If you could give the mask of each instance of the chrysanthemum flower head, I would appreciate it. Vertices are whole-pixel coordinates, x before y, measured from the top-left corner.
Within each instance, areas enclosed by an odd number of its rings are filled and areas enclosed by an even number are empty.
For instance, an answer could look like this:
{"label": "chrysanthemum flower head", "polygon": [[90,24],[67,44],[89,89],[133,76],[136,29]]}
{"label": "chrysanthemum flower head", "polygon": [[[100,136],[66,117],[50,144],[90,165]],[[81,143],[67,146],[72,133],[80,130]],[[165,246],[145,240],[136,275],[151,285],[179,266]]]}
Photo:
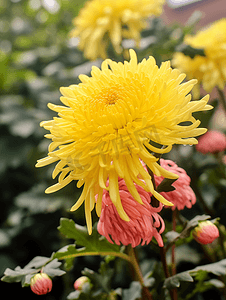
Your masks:
{"label": "chrysanthemum flower head", "polygon": [[86,276],[82,276],[78,278],[74,283],[74,289],[77,290],[82,291],[84,287],[85,286],[90,285],[90,279]]}
{"label": "chrysanthemum flower head", "polygon": [[52,281],[48,275],[44,273],[39,273],[35,275],[31,278],[30,285],[30,287],[33,292],[38,295],[43,295],[49,293],[52,289]]}
{"label": "chrysanthemum flower head", "polygon": [[[165,198],[155,191],[153,185],[151,176],[144,170],[141,159],[155,175],[176,179],[177,175],[166,170],[159,165],[156,157],[149,152],[164,153],[169,152],[174,144],[196,144],[197,140],[193,138],[206,132],[205,128],[197,128],[201,122],[192,116],[193,112],[213,108],[207,104],[208,96],[198,101],[191,101],[190,91],[197,80],[182,83],[185,76],[176,69],[172,70],[169,61],[162,63],[159,69],[153,57],[138,63],[135,51],[130,49],[131,61],[123,63],[117,63],[109,59],[103,62],[101,68],[93,67],[90,77],[83,75],[79,76],[81,83],[60,89],[62,93],[61,101],[66,106],[57,106],[49,103],[50,108],[58,113],[59,117],[40,123],[45,128],[51,132],[45,136],[52,140],[47,157],[38,161],[37,166],[41,167],[59,161],[53,172],[53,179],[60,173],[58,183],[48,188],[47,193],[54,192],[62,188],[74,180],[78,180],[77,187],[84,185],[82,194],[71,210],[75,210],[85,201],[86,217],[89,233],[92,229],[91,220],[91,211],[96,207],[97,214],[100,215],[103,189],[108,190],[111,199],[122,219],[129,222],[129,218],[122,207],[119,192],[118,177],[123,178],[130,193],[136,201],[142,203],[140,196],[135,187],[134,183],[143,187],[146,191],[151,192],[162,204],[171,205]],[[157,143],[165,147],[153,146],[152,142]],[[184,125],[184,121],[189,121],[191,125]],[[99,195],[96,203],[95,194]],[[109,187],[105,186],[109,180]]]}
{"label": "chrysanthemum flower head", "polygon": [[145,191],[142,187],[135,184],[135,186],[143,202],[143,205],[139,203],[133,198],[129,192],[124,180],[119,178],[119,192],[122,205],[130,220],[129,222],[122,220],[112,202],[108,191],[104,191],[102,201],[102,209],[97,228],[99,233],[107,238],[110,243],[113,243],[112,240],[117,244],[129,245],[130,243],[134,247],[138,246],[142,241],[142,245],[149,244],[154,236],[160,247],[163,247],[163,243],[161,235],[165,228],[164,222],[160,215],[158,215],[162,208],[162,204],[160,204],[158,208],[152,207],[150,203],[151,199],[151,194]]}
{"label": "chrysanthemum flower head", "polygon": [[226,148],[226,135],[216,130],[210,130],[198,139],[198,143],[196,146],[196,150],[204,154],[211,153],[216,153],[224,151]]}
{"label": "chrysanthemum flower head", "polygon": [[74,20],[75,29],[71,33],[71,37],[80,37],[79,48],[84,51],[84,55],[89,59],[95,59],[98,57],[106,58],[106,48],[108,45],[108,40],[110,40],[116,52],[121,54],[121,44],[122,38],[129,38],[133,39],[138,43],[140,39],[140,33],[147,25],[146,21],[147,17],[154,15],[157,16],[161,14],[162,10],[162,6],[165,0],[91,0],[86,2],[85,6]]}
{"label": "chrysanthemum flower head", "polygon": [[200,31],[194,36],[189,35],[185,37],[185,44],[189,45],[195,48],[204,49],[205,56],[196,55],[193,59],[179,52],[174,54],[172,64],[181,71],[186,73],[189,79],[194,78],[198,79],[199,83],[202,83],[203,87],[207,92],[211,92],[214,87],[217,86],[223,90],[226,82],[226,18],[215,22],[209,27],[204,30]]}
{"label": "chrysanthemum flower head", "polygon": [[201,244],[208,244],[212,243],[215,239],[219,237],[219,231],[216,225],[215,225],[210,221],[202,221],[204,222],[200,222],[198,226],[193,230],[193,236],[196,241]]}
{"label": "chrysanthemum flower head", "polygon": [[[161,192],[161,195],[166,199],[174,204],[174,205],[170,207],[173,210],[177,209],[182,211],[185,207],[190,208],[196,203],[196,197],[191,187],[190,186],[190,182],[191,180],[184,169],[177,166],[173,161],[169,160],[160,159],[160,163],[163,168],[174,173],[178,175],[179,177],[172,185],[175,189],[175,190],[167,192]],[[162,177],[154,176],[157,187],[158,186],[164,178]]]}

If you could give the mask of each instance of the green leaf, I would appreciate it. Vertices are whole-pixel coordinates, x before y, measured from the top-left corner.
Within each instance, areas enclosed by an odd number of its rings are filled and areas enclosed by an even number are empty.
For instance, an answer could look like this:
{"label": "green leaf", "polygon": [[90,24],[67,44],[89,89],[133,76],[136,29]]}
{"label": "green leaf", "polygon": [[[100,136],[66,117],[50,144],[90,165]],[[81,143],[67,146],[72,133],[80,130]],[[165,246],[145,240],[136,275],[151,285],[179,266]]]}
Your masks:
{"label": "green leaf", "polygon": [[157,188],[157,192],[167,192],[175,190],[175,187],[171,185],[178,179],[172,179],[164,178],[158,186]]}
{"label": "green leaf", "polygon": [[[64,275],[65,271],[60,270],[59,267],[62,263],[60,262],[56,259],[52,260],[52,258],[38,256],[33,259],[22,269],[22,268],[18,266],[13,270],[12,270],[8,268],[5,270],[4,275],[1,279],[2,281],[11,283],[14,282],[21,282],[22,286],[27,286],[30,284],[30,280],[34,275],[38,273],[42,270],[45,273],[51,277],[60,276]],[[49,261],[51,261],[47,264],[45,264]]]}
{"label": "green leaf", "polygon": [[135,300],[140,298],[141,296],[141,292],[142,288],[140,283],[136,281],[133,281],[131,284],[129,289],[124,289],[122,292],[122,300]]}
{"label": "green leaf", "polygon": [[180,282],[183,281],[192,282],[194,281],[192,277],[189,273],[189,271],[185,271],[187,272],[183,272],[170,277],[165,280],[164,283],[163,287],[169,289],[178,288],[180,286]]}
{"label": "green leaf", "polygon": [[56,259],[53,260],[49,263],[43,267],[42,271],[51,277],[60,276],[64,275],[66,272],[62,270],[59,269],[59,267],[62,263],[60,262]]}
{"label": "green leaf", "polygon": [[50,259],[51,258],[40,256],[38,256],[34,258],[24,267],[24,269],[31,268],[36,268],[36,269],[41,267],[47,263]]}
{"label": "green leaf", "polygon": [[193,58],[197,55],[201,56],[205,56],[205,54],[204,49],[196,48],[193,47],[189,45],[183,44],[180,45],[176,47],[176,52],[181,52],[185,55],[190,57]]}
{"label": "green leaf", "polygon": [[168,242],[171,243],[176,241],[180,236],[180,234],[178,232],[174,231],[170,231],[166,233],[165,236],[166,237]]}
{"label": "green leaf", "polygon": [[169,243],[167,247],[168,247],[173,244],[179,239],[184,239],[190,236],[191,231],[198,225],[199,221],[203,221],[211,218],[207,215],[197,215],[197,216],[192,219],[193,220],[188,221],[185,227],[181,233],[179,235],[177,232],[173,231],[168,232],[166,235],[166,236],[169,240],[168,241]]}
{"label": "green leaf", "polygon": [[[123,258],[128,260],[128,255],[121,252],[121,247],[117,245],[109,243],[105,238],[99,235],[95,226],[94,225],[92,235],[89,235],[86,227],[75,224],[73,220],[65,218],[61,218],[60,222],[60,226],[58,227],[59,231],[67,237],[67,238],[75,240],[75,245],[68,245],[64,247],[58,251],[54,254],[54,258],[56,258],[60,260],[65,259],[66,263],[65,266],[68,270],[73,266],[73,262],[75,257],[83,256],[88,255],[104,255],[119,256]],[[82,246],[77,249],[77,245]]]}
{"label": "green leaf", "polygon": [[111,269],[107,263],[102,261],[101,264],[100,268],[97,273],[92,270],[85,268],[82,272],[83,275],[88,277],[97,289],[98,287],[101,288],[107,293],[110,293],[111,288],[111,284],[112,278],[114,274],[114,270],[112,268]]}
{"label": "green leaf", "polygon": [[[224,259],[218,262],[202,266],[199,266],[191,270],[177,274],[168,278],[164,281],[164,283],[163,287],[168,289],[177,288],[180,286],[180,282],[183,281],[193,282],[194,281],[192,277],[193,276],[198,276],[197,278],[201,280],[204,280],[206,271],[207,272],[218,276],[225,275],[226,273],[226,259]],[[205,272],[205,273],[201,273],[204,272]]]}
{"label": "green leaf", "polygon": [[205,282],[206,285],[210,285],[216,287],[217,289],[222,288],[226,287],[225,286],[225,284],[221,281],[217,279],[212,279],[210,280]]}
{"label": "green leaf", "polygon": [[74,299],[79,299],[80,297],[81,291],[73,291],[75,292],[71,292],[67,297],[67,299],[71,299],[69,300]]}
{"label": "green leaf", "polygon": [[75,245],[74,244],[72,245],[68,245],[64,247],[59,250],[54,255],[55,258],[61,259],[65,259],[65,268],[68,270],[72,268],[73,266],[73,262],[76,256],[81,256],[82,253],[86,253],[85,250],[85,248],[76,249]]}
{"label": "green leaf", "polygon": [[225,275],[226,273],[226,259],[224,259],[218,262],[202,266],[199,266],[188,272],[190,272],[193,276],[193,272],[195,274],[200,270],[208,272],[218,276]]}
{"label": "green leaf", "polygon": [[36,269],[31,268],[21,269],[19,266],[14,269],[16,270],[12,270],[8,268],[5,270],[4,275],[1,279],[2,281],[10,283],[15,282],[19,282],[23,280],[26,275],[33,274],[37,273]]}
{"label": "green leaf", "polygon": [[[109,243],[106,239],[100,236],[97,231],[94,227],[91,235],[89,235],[87,230],[86,227],[75,224],[73,220],[65,218],[61,218],[60,222],[60,226],[58,228],[60,232],[64,234],[67,238],[74,239],[77,245],[84,247],[85,247],[84,251],[79,249],[78,251],[89,252],[96,252],[100,254],[104,252],[120,252],[120,246],[113,244]],[[69,249],[72,251],[72,248]]]}

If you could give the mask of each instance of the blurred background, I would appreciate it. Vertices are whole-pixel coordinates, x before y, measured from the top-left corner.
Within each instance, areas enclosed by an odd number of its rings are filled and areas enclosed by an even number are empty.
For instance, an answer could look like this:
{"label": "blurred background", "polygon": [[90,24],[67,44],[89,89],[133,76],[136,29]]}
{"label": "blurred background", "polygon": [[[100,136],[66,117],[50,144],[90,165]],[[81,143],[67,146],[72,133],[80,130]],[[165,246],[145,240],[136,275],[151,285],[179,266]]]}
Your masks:
{"label": "blurred background", "polygon": [[[38,126],[41,121],[51,119],[54,115],[47,107],[48,102],[59,104],[59,87],[78,83],[78,74],[89,74],[92,65],[100,66],[101,60],[91,62],[86,60],[81,52],[76,48],[78,40],[69,38],[69,33],[72,28],[72,21],[84,3],[84,0],[0,0],[0,147],[0,187],[1,191],[0,206],[0,277],[7,267],[14,268],[18,265],[23,266],[35,256],[39,255],[48,257],[53,252],[64,246],[66,242],[56,229],[59,224],[60,217],[75,218],[77,223],[83,224],[84,215],[82,208],[72,215],[68,210],[78,197],[79,192],[73,183],[53,195],[45,195],[44,190],[54,182],[51,178],[52,166],[39,169],[34,168],[36,160],[46,156],[49,140],[42,138],[46,132]],[[200,28],[215,20],[226,17],[226,0],[167,0],[157,26],[175,26],[182,27],[187,25],[193,13],[197,10],[203,14],[196,26]],[[92,269],[98,268],[100,260],[87,257],[78,259],[71,277],[66,275],[56,280],[52,292],[41,299],[65,299],[74,281],[84,267],[88,265]],[[16,296],[25,299],[39,299],[27,288],[21,289],[20,284],[9,284],[0,282],[1,290],[1,295],[7,295],[8,300]],[[218,128],[225,128],[225,115],[219,108],[214,120],[214,126]],[[165,58],[170,59],[172,53],[165,51]]]}

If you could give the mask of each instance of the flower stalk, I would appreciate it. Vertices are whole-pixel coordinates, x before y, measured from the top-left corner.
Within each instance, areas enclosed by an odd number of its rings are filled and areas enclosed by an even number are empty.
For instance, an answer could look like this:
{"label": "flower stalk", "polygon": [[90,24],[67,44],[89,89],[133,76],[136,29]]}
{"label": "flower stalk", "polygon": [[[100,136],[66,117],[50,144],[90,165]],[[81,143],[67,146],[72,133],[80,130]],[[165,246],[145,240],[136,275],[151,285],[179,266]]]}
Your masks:
{"label": "flower stalk", "polygon": [[127,247],[129,256],[131,260],[131,264],[132,264],[134,269],[136,278],[140,283],[142,287],[142,300],[151,300],[153,299],[151,294],[148,288],[144,286],[144,281],[143,276],[138,263],[135,253],[134,248],[130,247],[132,246],[130,245],[128,246]]}

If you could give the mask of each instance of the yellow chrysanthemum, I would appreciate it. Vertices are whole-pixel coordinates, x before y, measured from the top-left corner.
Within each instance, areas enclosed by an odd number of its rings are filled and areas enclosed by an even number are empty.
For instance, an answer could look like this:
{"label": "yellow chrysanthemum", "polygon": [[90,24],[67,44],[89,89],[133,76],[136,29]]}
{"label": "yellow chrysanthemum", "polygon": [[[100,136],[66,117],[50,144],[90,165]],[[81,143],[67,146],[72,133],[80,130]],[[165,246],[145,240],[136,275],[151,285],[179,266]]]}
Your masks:
{"label": "yellow chrysanthemum", "polygon": [[165,0],[90,0],[85,5],[73,22],[76,28],[71,33],[71,37],[80,37],[79,48],[84,51],[84,55],[89,59],[95,59],[98,57],[106,58],[106,48],[108,44],[108,38],[110,38],[112,45],[117,53],[122,53],[121,44],[122,38],[129,38],[133,39],[138,43],[140,39],[140,31],[147,26],[146,21],[147,17],[153,15],[157,16],[161,14],[162,10],[162,6]]}
{"label": "yellow chrysanthemum", "polygon": [[226,19],[222,19],[212,24],[209,28],[204,30],[197,33],[196,35],[192,36],[189,35],[185,37],[185,44],[189,45],[195,48],[204,49],[205,56],[196,55],[193,59],[179,52],[174,54],[172,64],[181,71],[186,73],[189,79],[194,78],[198,79],[199,83],[202,83],[203,87],[207,92],[211,92],[214,87],[217,86],[221,89],[223,89],[225,85],[226,79]]}
{"label": "yellow chrysanthemum", "polygon": [[[53,172],[53,179],[60,173],[58,183],[48,188],[47,193],[54,192],[62,188],[74,180],[78,180],[77,186],[80,187],[84,184],[83,192],[78,200],[71,210],[76,210],[85,200],[85,211],[88,228],[91,234],[91,212],[96,205],[97,215],[100,215],[103,189],[109,190],[110,197],[120,216],[124,220],[129,221],[120,201],[118,182],[118,176],[124,179],[129,191],[136,201],[142,202],[134,184],[135,183],[141,186],[147,191],[152,193],[158,200],[167,205],[173,205],[154,190],[151,176],[144,170],[141,159],[155,175],[170,178],[177,178],[178,176],[165,170],[157,163],[158,159],[149,152],[162,153],[170,152],[173,144],[196,144],[197,140],[193,137],[205,133],[207,129],[197,128],[201,122],[192,116],[192,112],[211,109],[211,105],[207,105],[208,95],[198,101],[192,101],[189,93],[197,80],[181,83],[186,75],[175,69],[171,69],[169,61],[164,62],[159,69],[153,57],[138,63],[136,54],[134,50],[130,50],[131,61],[123,63],[117,63],[109,59],[104,61],[100,69],[96,67],[92,68],[91,77],[84,75],[79,76],[82,83],[61,88],[61,101],[65,106],[57,106],[49,103],[49,108],[57,112],[59,116],[49,121],[42,122],[40,125],[51,132],[45,136],[53,141],[49,147],[49,153],[47,157],[38,161],[37,166],[41,167],[59,161]],[[166,146],[161,148],[150,144],[150,141]],[[180,125],[180,123],[190,121],[190,125]],[[98,193],[98,199],[94,198]]]}

